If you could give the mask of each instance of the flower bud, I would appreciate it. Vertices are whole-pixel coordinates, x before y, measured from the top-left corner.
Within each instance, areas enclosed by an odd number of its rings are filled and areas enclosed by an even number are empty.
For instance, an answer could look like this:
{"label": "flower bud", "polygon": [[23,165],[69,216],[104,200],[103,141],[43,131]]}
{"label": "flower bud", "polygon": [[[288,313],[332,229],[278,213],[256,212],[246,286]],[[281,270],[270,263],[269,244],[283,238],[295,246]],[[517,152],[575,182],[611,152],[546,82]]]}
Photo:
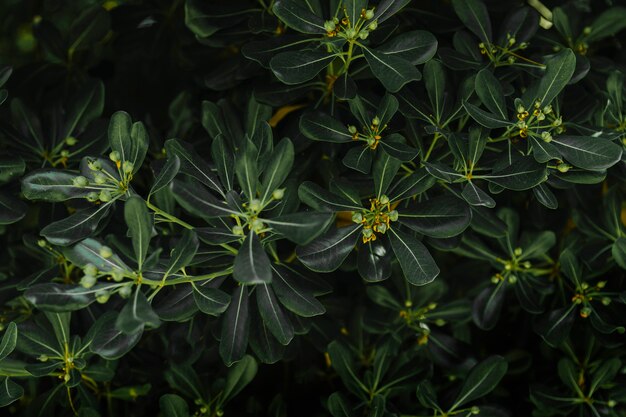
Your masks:
{"label": "flower bud", "polygon": [[607,306],[611,304],[612,300],[608,297],[602,297],[601,302],[604,306]]}
{"label": "flower bud", "polygon": [[514,254],[517,258],[518,257],[522,255],[522,250],[523,252],[522,248],[518,247],[514,249]]}
{"label": "flower bud", "polygon": [[516,43],[516,39],[514,37],[510,37],[512,38],[509,38],[508,42],[509,46],[511,46],[515,44]]}
{"label": "flower bud", "polygon": [[134,168],[134,164],[130,161],[124,161],[122,165],[122,169],[125,174],[130,174],[133,172]]}
{"label": "flower bud", "polygon": [[373,235],[373,231],[369,228],[364,228],[362,231],[362,233],[365,238],[369,238]]}
{"label": "flower bud", "polygon": [[124,286],[119,289],[118,294],[123,298],[128,298],[131,294],[132,290],[131,286]]}
{"label": "flower bud", "polygon": [[333,21],[329,20],[324,23],[324,29],[328,32],[333,32],[336,28],[336,23]]}
{"label": "flower bud", "polygon": [[383,195],[379,198],[379,202],[384,205],[388,204],[390,201],[388,197],[389,196]]}
{"label": "flower bud", "polygon": [[111,195],[109,191],[105,190],[104,190],[99,193],[99,200],[101,200],[103,202],[107,202],[111,200]]}
{"label": "flower bud", "polygon": [[92,276],[96,276],[98,274],[98,270],[96,266],[95,265],[91,263],[87,263],[83,268],[83,273],[86,275]]}
{"label": "flower bud", "polygon": [[360,31],[358,37],[362,40],[368,39],[366,38],[369,36],[369,32],[365,31]]}
{"label": "flower bud", "polygon": [[104,174],[98,173],[95,175],[94,176],[94,182],[99,185],[102,185],[106,183],[107,182],[107,178]]}
{"label": "flower bud", "polygon": [[109,155],[109,159],[114,162],[118,162],[121,160],[121,156],[119,152],[117,151],[111,151]]}
{"label": "flower bud", "polygon": [[83,287],[87,289],[91,288],[95,285],[97,281],[96,277],[89,275],[84,275],[81,279],[79,284]]}
{"label": "flower bud", "polygon": [[388,215],[390,220],[393,221],[397,221],[399,216],[399,215],[397,210],[393,210],[388,213]]}
{"label": "flower bud", "polygon": [[372,22],[368,25],[368,30],[372,31],[377,29],[378,25],[377,21],[376,20]]}
{"label": "flower bud", "polygon": [[586,36],[587,36],[592,32],[592,28],[590,26],[586,26],[583,30],[583,34]]}
{"label": "flower bud", "polygon": [[558,163],[557,167],[556,167],[559,172],[564,173],[568,172],[570,170],[571,166],[567,164],[563,163],[559,164]]}
{"label": "flower bud", "polygon": [[235,226],[232,228],[232,232],[234,235],[238,235],[240,236],[244,235],[244,231],[242,227],[240,226]]}
{"label": "flower bud", "polygon": [[379,120],[378,116],[375,116],[372,120],[371,124],[374,126],[378,126],[380,123],[380,118]]}
{"label": "flower bud", "polygon": [[386,233],[387,229],[387,225],[385,223],[381,223],[376,226],[378,232],[382,233],[382,234]]}
{"label": "flower bud", "polygon": [[374,16],[374,10],[372,9],[365,11],[365,19],[369,20],[373,18]]}
{"label": "flower bud", "polygon": [[357,33],[355,29],[353,28],[348,28],[347,30],[346,28],[345,34],[348,39],[354,39],[357,35]]}
{"label": "flower bud", "polygon": [[607,282],[605,281],[599,281],[596,285],[597,288],[600,289],[604,288],[605,287]]}
{"label": "flower bud", "polygon": [[547,131],[543,131],[541,134],[541,138],[546,142],[551,142],[552,140],[552,135]]}
{"label": "flower bud", "polygon": [[42,248],[45,248],[47,245],[47,241],[44,239],[39,239],[37,242],[38,246]]}
{"label": "flower bud", "polygon": [[527,48],[528,47],[528,43],[524,42],[523,42],[519,44],[519,48],[522,49],[522,50]]}
{"label": "flower bud", "polygon": [[109,292],[105,290],[100,290],[102,291],[97,291],[95,295],[96,297],[96,301],[101,304],[102,304],[106,303],[109,299],[110,298],[110,294]]}
{"label": "flower bud", "polygon": [[264,223],[259,219],[257,218],[252,221],[252,229],[257,233],[264,229],[265,227]]}
{"label": "flower bud", "polygon": [[98,160],[92,160],[88,162],[88,168],[93,171],[98,171],[102,169],[102,165],[100,161]]}
{"label": "flower bud", "polygon": [[363,217],[362,213],[358,212],[354,212],[351,218],[353,222],[359,224],[363,221]]}
{"label": "flower bud", "polygon": [[479,407],[475,406],[472,406],[470,410],[472,414],[476,415],[480,413],[480,411]]}
{"label": "flower bud", "polygon": [[608,407],[612,408],[616,406],[617,404],[618,403],[614,400],[609,400],[607,403]]}
{"label": "flower bud", "polygon": [[278,189],[274,190],[272,194],[272,198],[275,200],[280,200],[284,197],[285,191],[285,190],[283,187],[282,189]]}
{"label": "flower bud", "polygon": [[60,154],[61,157],[65,158],[69,157],[70,154],[69,151],[64,149],[64,150],[61,151]]}
{"label": "flower bud", "polygon": [[50,359],[49,358],[47,355],[43,354],[42,354],[38,356],[38,360],[42,362],[46,362]]}
{"label": "flower bud", "polygon": [[96,192],[91,192],[87,194],[86,199],[90,202],[94,202],[98,200],[99,196],[100,195]]}
{"label": "flower bud", "polygon": [[111,257],[113,254],[113,253],[110,247],[106,246],[102,246],[99,250],[99,255],[104,258],[106,259]]}
{"label": "flower bud", "polygon": [[509,285],[510,284],[515,284],[517,281],[517,277],[514,275],[510,275],[508,278]]}
{"label": "flower bud", "polygon": [[357,129],[356,127],[352,125],[348,125],[348,130],[350,134],[355,135],[353,134],[357,133]]}
{"label": "flower bud", "polygon": [[77,187],[84,187],[88,185],[89,184],[89,180],[86,177],[82,176],[78,176],[73,179],[73,185]]}
{"label": "flower bud", "polygon": [[123,281],[124,277],[124,275],[122,271],[118,269],[114,269],[116,270],[111,271],[110,275],[112,279],[116,282],[119,282]]}
{"label": "flower bud", "polygon": [[560,126],[562,123],[562,119],[563,118],[559,117],[557,118],[553,121],[552,125],[556,127]]}
{"label": "flower bud", "polygon": [[592,312],[591,308],[587,307],[583,307],[580,311],[580,316],[583,318],[587,318]]}
{"label": "flower bud", "polygon": [[72,136],[65,138],[65,143],[69,146],[73,146],[79,141],[74,137],[70,137]]}
{"label": "flower bud", "polygon": [[262,206],[261,205],[261,201],[258,199],[251,199],[248,206],[249,210],[255,213],[257,213],[261,210]]}

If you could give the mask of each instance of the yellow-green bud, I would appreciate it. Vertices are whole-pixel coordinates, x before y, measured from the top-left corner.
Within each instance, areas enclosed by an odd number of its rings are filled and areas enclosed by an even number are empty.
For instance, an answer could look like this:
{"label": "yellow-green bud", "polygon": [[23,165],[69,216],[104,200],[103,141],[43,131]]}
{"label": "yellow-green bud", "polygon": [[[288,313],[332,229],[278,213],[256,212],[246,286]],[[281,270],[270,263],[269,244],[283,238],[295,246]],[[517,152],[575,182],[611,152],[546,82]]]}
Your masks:
{"label": "yellow-green bud", "polygon": [[372,22],[368,25],[368,30],[372,31],[377,29],[378,25],[377,21],[376,20]]}
{"label": "yellow-green bud", "polygon": [[528,47],[528,43],[524,42],[523,42],[519,44],[519,48],[522,49],[522,50],[527,48]]}
{"label": "yellow-green bud", "polygon": [[357,33],[355,29],[353,28],[347,28],[345,32],[345,36],[349,39],[354,39],[357,35]]}
{"label": "yellow-green bud", "polygon": [[131,286],[124,286],[119,289],[118,294],[123,298],[128,298],[131,294],[132,290]]}
{"label": "yellow-green bud", "polygon": [[509,46],[511,46],[515,44],[516,43],[516,39],[514,37],[510,37],[512,38],[509,38],[508,42]]}
{"label": "yellow-green bud", "polygon": [[49,358],[47,355],[43,354],[42,354],[38,356],[38,360],[42,362],[46,362],[50,359]]}
{"label": "yellow-green bud", "polygon": [[96,192],[91,192],[87,194],[86,199],[91,202],[94,202],[98,200],[99,196],[100,195]]}
{"label": "yellow-green bud", "polygon": [[597,288],[600,289],[604,288],[605,287],[607,282],[605,281],[599,281],[596,285]]}
{"label": "yellow-green bud", "polygon": [[357,128],[355,126],[351,125],[349,125],[348,128],[349,133],[353,135],[356,133],[357,133]]}
{"label": "yellow-green bud", "polygon": [[240,236],[244,235],[244,231],[242,227],[240,226],[235,226],[232,228],[232,232],[234,235],[238,235]]}
{"label": "yellow-green bud", "polygon": [[522,264],[523,266],[523,267],[527,269],[531,268],[532,265],[530,261],[526,261]]}
{"label": "yellow-green bud", "polygon": [[104,258],[106,259],[111,257],[113,254],[113,253],[110,247],[106,246],[102,246],[99,250],[99,255]]}
{"label": "yellow-green bud", "polygon": [[127,174],[129,174],[133,172],[134,168],[134,164],[130,161],[124,161],[122,165],[123,172]]}
{"label": "yellow-green bud", "polygon": [[607,403],[608,407],[612,408],[616,406],[617,404],[618,403],[614,400],[609,400]]}
{"label": "yellow-green bud", "polygon": [[589,26],[588,26],[583,29],[583,34],[587,36],[592,32],[592,28]]}
{"label": "yellow-green bud", "polygon": [[80,285],[85,288],[88,289],[92,287],[96,284],[97,280],[96,277],[89,275],[84,275],[81,279],[80,281]]}
{"label": "yellow-green bud", "polygon": [[378,116],[375,116],[372,120],[372,122],[371,122],[373,126],[378,126],[380,123],[380,118],[379,120]]}
{"label": "yellow-green bud", "polygon": [[255,232],[259,232],[264,229],[265,226],[261,219],[254,219],[252,222],[252,228]]}
{"label": "yellow-green bud", "polygon": [[440,327],[441,327],[447,324],[447,322],[443,319],[439,318],[435,320],[435,324]]}
{"label": "yellow-green bud", "polygon": [[280,200],[284,197],[285,191],[285,190],[283,187],[282,189],[278,189],[274,190],[272,194],[272,198],[275,200]]}
{"label": "yellow-green bud", "polygon": [[38,246],[42,248],[45,248],[47,245],[47,241],[44,239],[39,239],[37,242]]}
{"label": "yellow-green bud", "polygon": [[109,159],[114,162],[117,162],[121,160],[121,156],[119,152],[117,151],[111,151],[109,155]]}
{"label": "yellow-green bud", "polygon": [[360,31],[358,37],[362,40],[368,39],[366,38],[369,36],[369,32],[365,31]]}
{"label": "yellow-green bud", "polygon": [[569,171],[571,167],[570,166],[570,165],[563,163],[557,165],[557,170],[562,173],[565,173]]}
{"label": "yellow-green bud", "polygon": [[333,21],[329,20],[324,23],[324,27],[327,32],[331,32],[335,30],[336,28],[336,23]]}
{"label": "yellow-green bud", "polygon": [[257,213],[261,210],[262,206],[261,205],[261,201],[258,199],[251,199],[249,202],[249,207],[248,205],[249,210],[255,213]]}
{"label": "yellow-green bud", "polygon": [[77,187],[84,187],[88,185],[89,184],[89,180],[86,177],[82,176],[78,176],[73,179],[73,185]]}
{"label": "yellow-green bud", "polygon": [[552,125],[556,127],[560,126],[562,123],[562,117],[560,117],[556,118],[553,122]]}
{"label": "yellow-green bud", "polygon": [[96,301],[101,304],[102,304],[106,303],[109,299],[110,297],[110,293],[107,291],[100,291],[96,292]]}
{"label": "yellow-green bud", "polygon": [[509,285],[510,284],[515,284],[517,281],[517,277],[514,275],[510,275],[508,278]]}
{"label": "yellow-green bud", "polygon": [[603,297],[601,300],[601,301],[604,306],[607,306],[611,304],[612,300],[608,297]]}
{"label": "yellow-green bud", "polygon": [[88,162],[88,168],[93,171],[98,171],[102,169],[102,165],[100,161],[98,160],[92,160]]}
{"label": "yellow-green bud", "polygon": [[107,178],[104,174],[98,173],[95,175],[94,176],[94,182],[99,185],[105,184],[107,182]]}
{"label": "yellow-green bud", "polygon": [[369,238],[373,235],[373,231],[372,230],[368,228],[364,228],[362,231],[362,233],[365,238]]}
{"label": "yellow-green bud", "polygon": [[552,135],[547,131],[543,131],[541,134],[541,138],[546,142],[551,142],[552,140]]}
{"label": "yellow-green bud", "polygon": [[585,318],[589,316],[592,312],[591,308],[587,307],[583,307],[580,312],[581,317]]}
{"label": "yellow-green bud", "polygon": [[369,20],[373,18],[374,16],[374,10],[372,9],[365,11],[365,19]]}
{"label": "yellow-green bud", "polygon": [[523,251],[522,248],[518,247],[514,249],[514,255],[517,257],[521,256]]}
{"label": "yellow-green bud", "polygon": [[112,271],[111,271],[110,275],[112,279],[116,282],[120,282],[123,281],[124,277],[124,276],[121,270],[117,269],[116,269]]}
{"label": "yellow-green bud", "polygon": [[470,410],[472,414],[476,415],[480,413],[480,411],[479,407],[475,406],[471,407],[471,410]]}
{"label": "yellow-green bud", "polygon": [[351,218],[353,222],[359,224],[363,221],[363,217],[362,213],[358,212],[354,212]]}
{"label": "yellow-green bud", "polygon": [[377,231],[383,234],[387,231],[387,225],[384,223],[382,223],[377,225]]}
{"label": "yellow-green bud", "polygon": [[507,62],[510,64],[514,64],[516,60],[517,59],[513,56],[509,56],[507,59]]}
{"label": "yellow-green bud", "polygon": [[107,202],[111,200],[111,195],[109,191],[105,190],[104,190],[99,193],[99,199],[103,202]]}
{"label": "yellow-green bud", "polygon": [[74,137],[70,137],[72,136],[65,138],[65,143],[69,146],[73,146],[79,141]]}
{"label": "yellow-green bud", "polygon": [[98,271],[97,267],[93,264],[91,263],[87,263],[83,268],[83,273],[86,275],[92,276],[96,276],[98,272]]}
{"label": "yellow-green bud", "polygon": [[69,151],[64,149],[60,152],[60,156],[65,158],[69,157],[70,154]]}
{"label": "yellow-green bud", "polygon": [[388,197],[389,196],[383,195],[379,198],[379,202],[384,205],[388,204],[390,201]]}
{"label": "yellow-green bud", "polygon": [[396,210],[391,210],[388,215],[390,220],[393,221],[397,221],[399,216],[398,211]]}

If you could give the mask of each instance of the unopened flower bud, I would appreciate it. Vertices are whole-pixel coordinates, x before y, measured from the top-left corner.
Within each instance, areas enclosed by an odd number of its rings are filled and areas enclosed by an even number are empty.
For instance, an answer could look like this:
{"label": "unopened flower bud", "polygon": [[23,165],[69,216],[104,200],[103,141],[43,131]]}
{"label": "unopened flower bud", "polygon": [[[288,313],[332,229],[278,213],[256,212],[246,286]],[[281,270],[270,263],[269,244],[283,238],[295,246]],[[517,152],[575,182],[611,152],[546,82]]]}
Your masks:
{"label": "unopened flower bud", "polygon": [[98,200],[99,196],[100,195],[96,192],[91,192],[87,194],[86,199],[90,202],[94,202]]}
{"label": "unopened flower bud", "polygon": [[367,39],[369,35],[369,32],[365,31],[360,31],[358,36],[359,36],[360,39],[363,40]]}
{"label": "unopened flower bud", "polygon": [[96,276],[98,272],[98,271],[97,267],[93,264],[91,263],[87,263],[83,268],[83,273],[86,275],[92,276]]}
{"label": "unopened flower bud", "polygon": [[72,136],[65,138],[65,143],[69,146],[73,146],[79,141],[74,137],[70,137]]}
{"label": "unopened flower bud", "polygon": [[258,213],[261,209],[261,201],[258,199],[251,199],[249,203],[249,210],[255,213]]}
{"label": "unopened flower bud", "polygon": [[508,282],[511,284],[515,284],[517,281],[517,277],[514,275],[510,275],[508,278]]}
{"label": "unopened flower bud", "polygon": [[104,190],[99,193],[99,200],[101,200],[103,202],[107,202],[111,200],[111,195],[109,191],[105,190]]}
{"label": "unopened flower bud", "polygon": [[390,220],[393,221],[397,221],[399,216],[399,215],[397,210],[393,210],[388,213],[388,215]]}
{"label": "unopened flower bud", "polygon": [[240,226],[234,226],[232,229],[232,233],[235,235],[240,235],[238,236],[244,235],[244,231],[242,227]]}
{"label": "unopened flower bud", "polygon": [[113,253],[110,247],[106,246],[102,246],[99,250],[99,255],[104,258],[106,259],[111,257],[113,254]]}
{"label": "unopened flower bud", "polygon": [[372,120],[371,124],[374,126],[378,126],[380,123],[380,118],[379,120],[378,116],[375,116]]}
{"label": "unopened flower bud", "polygon": [[84,275],[81,279],[80,281],[80,285],[85,288],[88,289],[92,287],[96,284],[97,280],[96,277],[89,275]]}
{"label": "unopened flower bud", "polygon": [[118,294],[123,298],[128,298],[131,294],[132,290],[130,286],[124,286],[119,289]]}
{"label": "unopened flower bud", "polygon": [[93,171],[98,171],[102,169],[102,165],[100,161],[98,160],[92,160],[88,162],[88,168]]}
{"label": "unopened flower bud", "polygon": [[94,182],[99,185],[105,184],[107,182],[107,178],[104,174],[98,173],[95,175],[94,176]]}
{"label": "unopened flower bud", "polygon": [[49,358],[46,354],[42,354],[38,356],[38,360],[42,362],[46,362],[50,359]]}
{"label": "unopened flower bud", "polygon": [[511,46],[515,44],[516,43],[516,39],[514,37],[510,37],[512,38],[509,38],[508,42],[509,46]]}
{"label": "unopened flower bud", "polygon": [[96,295],[96,301],[101,304],[102,304],[106,303],[109,299],[110,298],[110,294],[109,292],[105,290],[101,290],[101,291],[96,292],[95,297]]}
{"label": "unopened flower bud", "polygon": [[117,162],[121,160],[121,156],[119,152],[117,151],[111,151],[109,155],[109,159],[114,162]]}
{"label": "unopened flower bud", "polygon": [[559,117],[557,118],[553,121],[552,125],[556,127],[560,126],[562,123],[562,119],[563,118]]}
{"label": "unopened flower bud", "polygon": [[583,307],[580,311],[580,316],[583,318],[587,318],[592,312],[591,308],[587,307]]}
{"label": "unopened flower bud", "polygon": [[528,43],[524,42],[523,42],[519,44],[519,48],[522,49],[522,50],[527,48],[528,47]]}
{"label": "unopened flower bud", "polygon": [[547,131],[543,131],[541,134],[541,138],[546,142],[551,142],[552,140],[552,135]]}
{"label": "unopened flower bud", "polygon": [[333,21],[329,20],[324,23],[324,29],[328,32],[333,32],[336,28],[336,23]]}
{"label": "unopened flower bud", "polygon": [[39,239],[37,242],[38,246],[42,248],[45,248],[47,245],[47,241],[44,239]]}
{"label": "unopened flower bud", "polygon": [[348,130],[350,134],[354,134],[357,133],[357,128],[355,126],[351,125],[349,125],[348,128]]}
{"label": "unopened flower bud", "polygon": [[61,157],[65,158],[69,157],[70,154],[69,151],[64,149],[64,150],[61,151],[60,154]]}
{"label": "unopened flower bud", "polygon": [[571,166],[567,164],[563,163],[559,164],[558,163],[557,167],[556,167],[559,172],[564,173],[568,172],[570,170]]}
{"label": "unopened flower bud", "polygon": [[365,19],[369,20],[373,18],[374,16],[374,10],[372,9],[370,9],[365,12]]}
{"label": "unopened flower bud", "polygon": [[592,32],[592,28],[589,26],[588,26],[583,29],[583,34],[587,36]]}
{"label": "unopened flower bud", "polygon": [[84,187],[88,185],[89,183],[88,179],[86,177],[82,176],[78,176],[73,179],[73,185],[77,187]]}
{"label": "unopened flower bud", "polygon": [[252,228],[255,232],[259,232],[264,229],[265,226],[261,219],[254,219],[252,222]]}
{"label": "unopened flower bud", "polygon": [[278,189],[274,190],[272,194],[272,198],[275,200],[280,200],[284,197],[285,191],[285,190],[283,187],[282,189]]}
{"label": "unopened flower bud", "polygon": [[377,29],[378,25],[377,21],[376,20],[372,22],[368,25],[368,30],[372,31]]}
{"label": "unopened flower bud", "polygon": [[346,28],[345,34],[348,39],[354,39],[357,35],[357,33],[355,29],[353,28],[348,28],[347,30]]}
{"label": "unopened flower bud", "polygon": [[362,213],[358,212],[354,212],[351,218],[353,222],[359,224],[363,221],[363,217]]}
{"label": "unopened flower bud", "polygon": [[601,302],[604,306],[607,306],[611,304],[612,300],[608,297],[602,297]]}
{"label": "unopened flower bud", "polygon": [[125,174],[130,174],[133,172],[134,168],[134,164],[130,161],[124,161],[122,165],[122,169]]}
{"label": "unopened flower bud", "polygon": [[472,406],[470,410],[472,414],[476,415],[480,413],[480,411],[479,407],[475,406]]}
{"label": "unopened flower bud", "polygon": [[390,201],[388,197],[389,196],[383,195],[379,198],[379,202],[384,205],[388,204]]}
{"label": "unopened flower bud", "polygon": [[522,250],[523,252],[522,248],[518,247],[514,249],[514,254],[517,258],[518,257],[522,255]]}
{"label": "unopened flower bud", "polygon": [[110,275],[112,279],[116,282],[119,282],[123,281],[124,277],[124,275],[122,271],[118,269],[114,269],[116,270],[111,271]]}

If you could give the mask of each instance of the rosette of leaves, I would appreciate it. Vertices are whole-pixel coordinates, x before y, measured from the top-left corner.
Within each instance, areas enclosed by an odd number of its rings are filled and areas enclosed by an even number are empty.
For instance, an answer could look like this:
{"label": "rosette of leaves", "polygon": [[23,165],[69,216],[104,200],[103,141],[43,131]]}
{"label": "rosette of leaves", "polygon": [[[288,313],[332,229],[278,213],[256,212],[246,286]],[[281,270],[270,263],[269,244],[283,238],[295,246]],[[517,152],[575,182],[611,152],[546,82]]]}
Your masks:
{"label": "rosette of leaves", "polygon": [[[355,79],[366,77],[369,72],[381,82],[388,91],[396,92],[405,84],[422,77],[416,66],[429,60],[436,52],[437,42],[431,33],[417,29],[392,38],[392,33],[396,23],[393,16],[410,2],[404,0],[400,1],[385,0],[376,5],[369,5],[365,0],[332,1],[328,4],[318,1],[302,3],[294,0],[278,0],[273,3],[272,11],[288,29],[294,30],[297,34],[284,33],[269,39],[246,44],[243,49],[243,55],[270,69],[279,81],[288,85],[291,93],[300,94],[310,89],[320,90],[324,95],[331,94],[340,99],[350,99],[355,97],[357,90]],[[325,69],[324,78],[317,76]]]}

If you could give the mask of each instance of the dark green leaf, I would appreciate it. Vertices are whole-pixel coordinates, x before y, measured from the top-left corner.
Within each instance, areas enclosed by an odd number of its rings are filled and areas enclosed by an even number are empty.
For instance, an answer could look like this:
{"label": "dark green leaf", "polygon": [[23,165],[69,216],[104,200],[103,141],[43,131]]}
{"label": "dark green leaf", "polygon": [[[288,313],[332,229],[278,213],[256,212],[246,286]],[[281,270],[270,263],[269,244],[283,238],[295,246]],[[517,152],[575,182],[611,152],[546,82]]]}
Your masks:
{"label": "dark green leaf", "polygon": [[544,75],[540,80],[537,86],[537,90],[536,97],[543,107],[550,104],[569,82],[574,72],[576,65],[576,59],[575,55],[571,49],[565,49],[560,52],[548,60],[546,64],[546,71]]}
{"label": "dark green leaf", "polygon": [[271,287],[266,284],[261,284],[256,287],[256,297],[258,308],[263,321],[277,340],[284,345],[288,345],[293,338],[294,334],[293,325],[283,311]]}
{"label": "dark green leaf", "polygon": [[487,9],[484,3],[480,0],[452,0],[452,4],[455,11],[458,16],[467,28],[471,31],[483,42],[489,45],[492,39],[492,30],[491,23]]}
{"label": "dark green leaf", "polygon": [[157,328],[161,323],[157,315],[152,308],[146,297],[140,289],[138,286],[132,296],[120,312],[115,323],[115,327],[127,335],[141,333],[145,326],[152,328]]}
{"label": "dark green leaf", "polygon": [[144,261],[148,252],[153,226],[153,218],[149,212],[144,200],[137,196],[132,196],[126,202],[124,208],[124,216],[132,242],[134,251],[138,266],[138,270],[141,271],[143,266]]}
{"label": "dark green leaf", "polygon": [[237,254],[235,258],[233,269],[233,277],[242,284],[253,284],[268,283],[272,281],[271,263],[261,243],[257,234],[252,230],[250,230]]}
{"label": "dark green leaf", "polygon": [[422,64],[430,60],[436,52],[438,43],[434,35],[428,31],[418,30],[407,32],[398,35],[376,49],[386,55],[396,56],[405,60],[414,65]]}
{"label": "dark green leaf", "polygon": [[549,143],[554,145],[567,161],[579,168],[587,170],[604,170],[614,165],[620,160],[622,153],[622,147],[600,137],[572,136],[560,136],[554,139]]}
{"label": "dark green leaf", "polygon": [[427,249],[420,241],[411,235],[396,229],[392,226],[388,233],[392,248],[399,262],[405,277],[410,284],[417,285],[424,285],[433,281],[438,275],[440,271],[438,267]]}
{"label": "dark green leaf", "polygon": [[501,84],[497,78],[492,73],[489,69],[483,69],[476,74],[475,84],[476,93],[485,107],[492,113],[496,115],[503,120],[508,120],[508,113],[506,107],[505,99]]}
{"label": "dark green leaf", "polygon": [[364,48],[364,55],[373,73],[381,82],[386,89],[391,92],[398,92],[403,86],[411,81],[421,79],[421,74],[417,68],[410,62],[404,59],[391,55],[386,55],[385,53],[369,48]]}
{"label": "dark green leaf", "polygon": [[153,195],[165,187],[169,185],[178,173],[181,165],[180,160],[177,155],[171,155],[167,160],[156,177],[151,189],[149,195]]}
{"label": "dark green leaf", "polygon": [[122,111],[117,111],[111,118],[108,131],[109,141],[112,150],[120,153],[122,161],[130,161],[133,165],[133,173],[139,170],[147,153],[149,142],[145,126],[140,122],[133,123],[129,114]]}
{"label": "dark green leaf", "polygon": [[16,346],[18,332],[16,324],[11,321],[5,330],[0,343],[0,361],[6,358],[10,354],[12,353]]}
{"label": "dark green leaf", "polygon": [[332,229],[312,242],[307,245],[298,247],[296,251],[299,260],[311,270],[319,272],[330,272],[335,270],[339,267],[354,248],[360,235],[361,225],[355,225],[337,229]]}
{"label": "dark green leaf", "polygon": [[471,402],[488,394],[496,388],[501,380],[507,372],[508,365],[505,359],[499,356],[492,356],[473,367],[463,385],[455,400],[454,405],[449,409],[451,411],[463,405]]}
{"label": "dark green leaf", "polygon": [[445,195],[445,196],[438,197],[410,206],[408,210],[400,212],[400,222],[410,228],[425,235],[437,238],[449,238],[460,234],[469,226],[471,219],[471,211],[467,204],[455,197]]}
{"label": "dark green leaf", "polygon": [[160,407],[163,417],[188,417],[190,416],[188,407],[187,403],[184,399],[177,395],[173,394],[165,394],[160,397],[159,402]]}
{"label": "dark green leaf", "polygon": [[78,175],[69,172],[58,170],[40,170],[31,172],[22,179],[22,192],[25,198],[32,200],[39,200],[51,202],[57,202],[64,201],[75,198],[84,198],[89,192],[94,190],[86,187],[77,187],[73,185],[73,181]]}
{"label": "dark green leaf", "polygon": [[275,232],[279,233],[291,241],[300,245],[305,245],[325,231],[334,218],[333,213],[329,212],[300,212],[298,213],[292,213],[270,219],[264,220]]}
{"label": "dark green leaf", "polygon": [[324,20],[314,14],[296,0],[278,0],[274,2],[272,10],[280,20],[284,22],[288,26],[301,33],[316,34],[324,34],[327,32],[324,28]]}
{"label": "dark green leaf", "polygon": [[91,235],[96,229],[101,220],[107,215],[111,204],[106,203],[101,205],[88,208],[79,211],[61,220],[51,223],[45,227],[40,232],[50,243],[61,246],[67,246]]}
{"label": "dark green leaf", "polygon": [[300,128],[303,135],[310,139],[320,141],[340,143],[350,142],[353,140],[351,135],[348,131],[348,127],[335,119],[323,113],[309,113],[302,116],[300,120]]}
{"label": "dark green leaf", "polygon": [[193,284],[193,298],[199,310],[206,314],[217,316],[224,312],[230,304],[230,296],[219,289]]}
{"label": "dark green leaf", "polygon": [[320,51],[312,50],[305,50],[303,51],[293,51],[283,52],[273,57],[270,62],[270,68],[278,79],[286,84],[299,84],[310,80],[316,76],[320,71],[328,66],[336,57],[335,55]]}
{"label": "dark green leaf", "polygon": [[248,344],[249,328],[249,317],[248,313],[249,305],[248,287],[244,285],[238,285],[233,294],[230,305],[226,311],[222,324],[221,336],[219,349],[220,355],[225,364],[229,366],[243,358]]}

